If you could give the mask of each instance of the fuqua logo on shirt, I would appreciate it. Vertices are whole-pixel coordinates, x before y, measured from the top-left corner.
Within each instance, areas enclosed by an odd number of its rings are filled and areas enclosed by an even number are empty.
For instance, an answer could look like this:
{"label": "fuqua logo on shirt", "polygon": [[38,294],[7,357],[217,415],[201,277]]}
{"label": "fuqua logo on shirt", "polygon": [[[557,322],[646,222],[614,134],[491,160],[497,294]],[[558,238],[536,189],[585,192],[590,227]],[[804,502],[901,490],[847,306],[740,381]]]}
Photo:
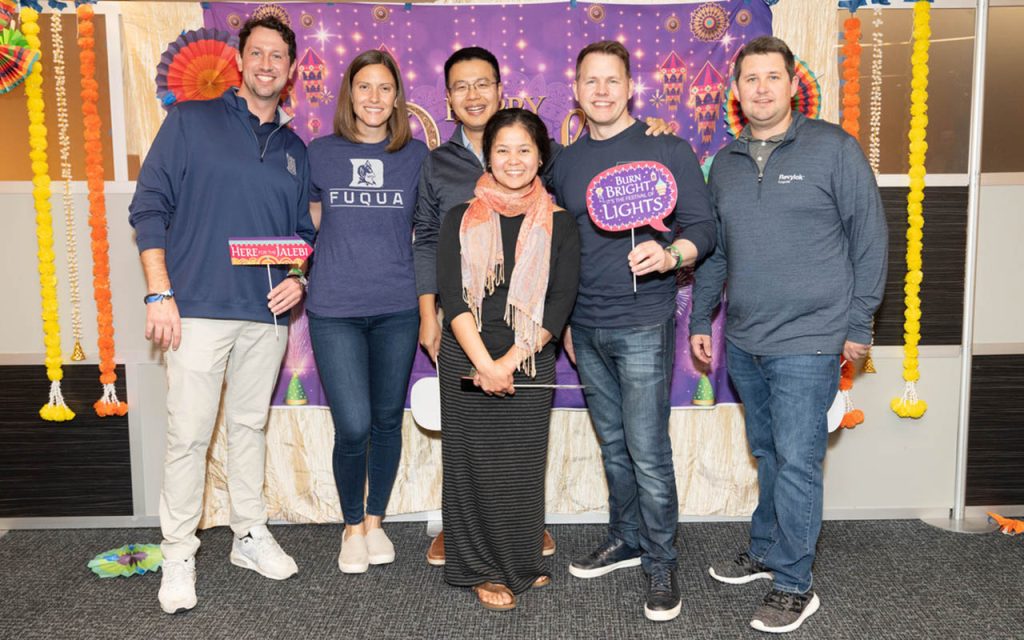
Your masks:
{"label": "fuqua logo on shirt", "polygon": [[297,166],[295,158],[291,154],[286,152],[286,168],[289,173],[293,176],[297,176]]}
{"label": "fuqua logo on shirt", "polygon": [[779,174],[778,179],[778,184],[789,184],[795,181],[803,181],[805,177],[801,174]]}
{"label": "fuqua logo on shirt", "polygon": [[352,166],[352,179],[349,187],[379,187],[383,185],[384,171],[384,165],[382,161],[378,159],[350,159]]}

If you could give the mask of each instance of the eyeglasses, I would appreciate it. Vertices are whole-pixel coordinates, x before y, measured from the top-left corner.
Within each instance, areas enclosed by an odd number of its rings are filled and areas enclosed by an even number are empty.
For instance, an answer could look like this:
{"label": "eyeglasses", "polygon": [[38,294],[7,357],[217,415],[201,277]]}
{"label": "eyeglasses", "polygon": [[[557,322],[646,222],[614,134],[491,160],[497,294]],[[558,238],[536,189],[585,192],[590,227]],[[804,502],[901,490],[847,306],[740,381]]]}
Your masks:
{"label": "eyeglasses", "polygon": [[464,82],[458,82],[448,88],[452,96],[461,98],[467,95],[472,88],[479,94],[488,93],[499,83],[488,79],[479,79],[472,83]]}

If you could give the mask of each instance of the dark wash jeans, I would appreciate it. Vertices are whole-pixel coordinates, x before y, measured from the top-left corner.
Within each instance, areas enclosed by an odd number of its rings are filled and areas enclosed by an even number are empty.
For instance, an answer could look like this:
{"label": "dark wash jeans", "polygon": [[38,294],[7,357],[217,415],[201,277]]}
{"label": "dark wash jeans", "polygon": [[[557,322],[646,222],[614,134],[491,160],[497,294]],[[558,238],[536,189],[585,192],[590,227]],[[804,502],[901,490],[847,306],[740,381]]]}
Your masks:
{"label": "dark wash jeans", "polygon": [[675,320],[673,316],[666,321],[652,326],[617,328],[596,328],[572,325],[572,340],[589,413],[599,440],[609,493],[609,535],[643,551],[642,564],[647,573],[656,565],[676,566],[677,554],[674,545],[678,519],[678,499],[668,424],[670,412],[670,388],[675,352]]}
{"label": "dark wash jeans", "polygon": [[419,317],[418,308],[405,311],[361,318],[336,318],[320,316],[308,311],[310,337],[317,366],[330,406],[335,432],[333,454],[333,471],[346,524],[357,524],[364,519],[364,495],[366,495],[365,512],[370,515],[384,516],[399,465],[402,441],[401,431],[407,387],[418,342]]}
{"label": "dark wash jeans", "polygon": [[726,350],[729,375],[744,405],[747,439],[758,466],[759,500],[751,521],[750,555],[774,571],[776,590],[803,594],[812,587],[812,566],[822,521],[823,497],[823,462],[827,446],[827,412],[837,393],[840,361],[839,355],[805,355],[755,356],[727,342]]}

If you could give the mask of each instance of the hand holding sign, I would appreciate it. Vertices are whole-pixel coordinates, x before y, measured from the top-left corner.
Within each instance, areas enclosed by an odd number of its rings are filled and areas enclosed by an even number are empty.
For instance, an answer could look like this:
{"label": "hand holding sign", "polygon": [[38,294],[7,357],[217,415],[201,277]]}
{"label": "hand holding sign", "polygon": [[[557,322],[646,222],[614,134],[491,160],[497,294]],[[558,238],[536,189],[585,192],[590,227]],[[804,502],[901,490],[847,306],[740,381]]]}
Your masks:
{"label": "hand holding sign", "polygon": [[[658,162],[648,161],[626,163],[610,168],[595,176],[588,185],[586,201],[589,215],[596,226],[607,231],[623,231],[629,228],[635,246],[634,229],[647,225],[660,232],[670,232],[661,220],[674,211],[678,196],[678,188],[674,177],[667,167]],[[634,293],[636,290],[636,280],[634,274]]]}
{"label": "hand holding sign", "polygon": [[[313,250],[308,243],[297,236],[283,237],[229,238],[229,248],[232,265],[266,265],[268,281],[272,297],[274,294],[274,287],[270,269],[271,265],[299,266],[312,254]],[[276,302],[280,306],[294,306],[285,302]],[[277,328],[276,313],[274,315],[275,332]]]}

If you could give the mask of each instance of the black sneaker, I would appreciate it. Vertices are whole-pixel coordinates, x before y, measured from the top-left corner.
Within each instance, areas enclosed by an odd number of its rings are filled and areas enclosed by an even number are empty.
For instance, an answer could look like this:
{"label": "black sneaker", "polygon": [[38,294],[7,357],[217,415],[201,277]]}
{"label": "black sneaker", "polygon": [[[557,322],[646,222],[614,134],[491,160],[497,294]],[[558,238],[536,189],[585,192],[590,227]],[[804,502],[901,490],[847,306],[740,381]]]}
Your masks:
{"label": "black sneaker", "polygon": [[760,579],[774,579],[773,573],[761,563],[751,558],[747,552],[742,552],[732,560],[723,562],[709,567],[709,574],[718,581],[729,584],[743,584]]}
{"label": "black sneaker", "polygon": [[760,631],[772,633],[785,633],[795,630],[800,627],[805,620],[817,611],[820,606],[820,601],[817,595],[812,591],[801,594],[790,593],[772,589],[765,597],[762,603],[755,612],[750,623],[751,627]]}
{"label": "black sneaker", "polygon": [[629,547],[624,541],[616,539],[609,539],[587,556],[573,561],[569,564],[569,571],[573,576],[586,579],[599,577],[618,569],[637,566],[641,565],[641,550]]}
{"label": "black sneaker", "polygon": [[654,567],[651,574],[647,575],[648,582],[644,612],[647,619],[654,621],[670,621],[679,615],[681,608],[680,592],[677,580],[676,569],[664,566]]}

